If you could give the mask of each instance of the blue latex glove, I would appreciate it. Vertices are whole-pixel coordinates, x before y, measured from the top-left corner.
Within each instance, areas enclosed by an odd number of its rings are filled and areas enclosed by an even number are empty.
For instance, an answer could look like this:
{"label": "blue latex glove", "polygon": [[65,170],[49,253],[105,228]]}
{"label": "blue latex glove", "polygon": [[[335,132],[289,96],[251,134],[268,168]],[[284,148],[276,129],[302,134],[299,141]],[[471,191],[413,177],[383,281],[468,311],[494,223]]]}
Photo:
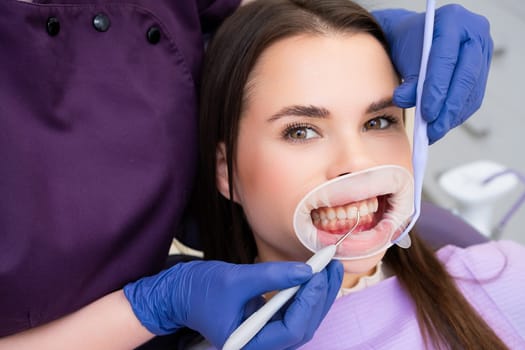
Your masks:
{"label": "blue latex glove", "polygon": [[[451,4],[436,9],[433,39],[422,96],[421,109],[422,116],[428,123],[428,136],[431,144],[446,134],[449,130],[462,123],[480,108],[484,94],[493,50],[493,42],[491,37],[489,24],[486,18],[468,11],[459,5]],[[393,62],[405,82],[396,89],[393,102],[401,108],[412,108],[416,103],[416,89],[421,58],[424,26],[424,13],[417,13],[401,9],[377,11],[373,13],[385,32],[389,43]]]}
{"label": "blue latex glove", "polygon": [[196,330],[217,347],[221,348],[228,337],[254,309],[254,305],[261,304],[261,295],[269,291],[287,288],[308,281],[299,291],[294,299],[280,317],[271,321],[246,345],[245,349],[287,349],[296,347],[309,341],[335,299],[342,281],[343,270],[340,262],[331,262],[326,269],[312,276],[311,268],[307,264],[288,262],[276,262],[245,265],[237,265],[216,261],[193,261],[186,263],[180,263],[156,275],[129,284],[124,287],[124,292],[140,322],[151,332],[158,335],[171,333],[184,326]]}

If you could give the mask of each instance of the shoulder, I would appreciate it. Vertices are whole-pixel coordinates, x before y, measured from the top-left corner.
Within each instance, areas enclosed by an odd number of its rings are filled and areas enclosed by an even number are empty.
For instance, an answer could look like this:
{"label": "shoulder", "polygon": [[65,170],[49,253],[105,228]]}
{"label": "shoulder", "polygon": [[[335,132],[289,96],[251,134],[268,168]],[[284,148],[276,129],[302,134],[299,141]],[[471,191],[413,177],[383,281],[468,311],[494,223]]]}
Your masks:
{"label": "shoulder", "polygon": [[242,0],[198,0],[197,3],[201,20],[202,25],[204,32],[209,32],[214,30],[224,19],[235,11],[239,6]]}
{"label": "shoulder", "polygon": [[466,271],[476,278],[490,278],[502,274],[512,274],[516,273],[525,276],[525,246],[512,241],[492,241],[485,243],[471,246],[466,248],[462,248],[454,246],[446,246],[442,248],[437,252],[437,256],[447,268],[452,275],[458,273],[463,276]]}
{"label": "shoulder", "polygon": [[522,348],[525,340],[525,304],[522,299],[522,294],[525,287],[525,247],[515,242],[507,241],[494,241],[465,248],[460,248],[452,246],[446,246],[437,252],[438,257],[443,263],[455,281],[465,297],[478,312],[507,344],[513,344],[512,348]]}

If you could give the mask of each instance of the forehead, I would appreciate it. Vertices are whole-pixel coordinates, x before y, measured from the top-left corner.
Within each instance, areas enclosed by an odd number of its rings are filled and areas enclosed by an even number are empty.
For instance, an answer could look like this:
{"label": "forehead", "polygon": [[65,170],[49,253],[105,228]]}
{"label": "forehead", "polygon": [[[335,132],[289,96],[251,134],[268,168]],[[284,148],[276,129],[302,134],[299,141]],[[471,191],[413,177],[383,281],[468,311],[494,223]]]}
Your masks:
{"label": "forehead", "polygon": [[283,39],[271,45],[262,53],[249,78],[246,100],[252,106],[260,102],[276,104],[289,103],[307,103],[326,105],[330,102],[342,99],[366,103],[391,95],[399,81],[389,57],[379,41],[372,36],[364,33],[348,34],[301,35]]}

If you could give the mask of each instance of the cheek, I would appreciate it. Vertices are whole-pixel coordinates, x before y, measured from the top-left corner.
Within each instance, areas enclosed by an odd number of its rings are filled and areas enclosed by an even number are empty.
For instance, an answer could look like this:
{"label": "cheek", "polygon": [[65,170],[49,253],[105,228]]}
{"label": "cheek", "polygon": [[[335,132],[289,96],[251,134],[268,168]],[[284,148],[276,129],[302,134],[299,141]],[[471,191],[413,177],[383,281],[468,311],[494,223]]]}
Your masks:
{"label": "cheek", "polygon": [[412,151],[409,144],[408,139],[403,139],[398,142],[391,145],[390,154],[392,159],[398,164],[408,169],[412,172]]}
{"label": "cheek", "polygon": [[293,175],[297,168],[289,161],[270,143],[262,142],[253,142],[242,149],[240,143],[237,155],[237,163],[234,184],[238,199],[254,231],[260,234],[277,230],[281,232],[291,227],[293,211],[296,204],[295,193],[297,192]]}
{"label": "cheek", "polygon": [[316,166],[312,152],[306,152],[300,148],[284,144],[274,136],[250,132],[253,128],[246,128],[244,133],[241,132],[238,141],[238,150],[236,156],[236,183],[240,198],[250,202],[252,196],[260,199],[264,198],[275,201],[274,205],[280,205],[282,201],[288,205],[296,205],[302,197],[309,189],[315,172]]}
{"label": "cheek", "polygon": [[240,204],[252,229],[257,240],[265,242],[258,247],[265,250],[258,253],[267,257],[276,252],[277,255],[271,255],[273,259],[278,256],[283,259],[292,260],[302,259],[305,250],[297,239],[293,230],[293,214],[298,203],[313,185],[312,181],[314,165],[309,154],[288,148],[272,140],[240,138],[236,161],[236,169],[234,181],[235,190]]}
{"label": "cheek", "polygon": [[241,199],[248,200],[253,196],[271,198],[280,195],[285,195],[287,191],[293,190],[290,176],[286,176],[294,168],[287,162],[283,161],[278,155],[280,153],[274,153],[263,147],[253,147],[248,151],[238,152],[236,172],[237,178],[236,183]]}
{"label": "cheek", "polygon": [[378,164],[392,164],[401,166],[407,169],[412,173],[412,153],[408,139],[409,138],[402,136],[404,137],[388,138],[390,137],[374,139],[368,147],[374,154],[374,158]]}

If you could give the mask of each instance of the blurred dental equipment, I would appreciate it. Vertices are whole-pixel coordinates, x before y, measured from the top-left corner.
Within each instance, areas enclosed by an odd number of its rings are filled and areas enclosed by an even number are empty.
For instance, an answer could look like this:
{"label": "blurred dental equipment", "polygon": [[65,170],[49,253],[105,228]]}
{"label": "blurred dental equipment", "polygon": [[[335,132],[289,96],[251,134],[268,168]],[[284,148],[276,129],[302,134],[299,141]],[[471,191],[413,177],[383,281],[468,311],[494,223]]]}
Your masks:
{"label": "blurred dental equipment", "polygon": [[[299,289],[300,285],[280,291],[274,296],[259,309],[248,318],[232,333],[223,346],[223,350],[235,350],[240,349],[250,341],[264,326],[271,318]],[[344,240],[352,234],[359,224],[360,218],[360,214],[358,210],[355,223],[351,229],[337,240],[335,243],[327,246],[315,253],[306,263],[312,267],[312,270],[315,274],[325,268],[335,255],[338,247]]]}
{"label": "blurred dental equipment", "polygon": [[486,160],[482,160],[466,164],[452,169],[442,174],[438,180],[440,187],[455,201],[457,214],[464,219],[481,233],[490,238],[499,239],[506,224],[525,201],[525,192],[521,195],[499,222],[494,226],[493,221],[496,204],[515,189],[520,182],[525,184],[525,176],[498,163]]}

